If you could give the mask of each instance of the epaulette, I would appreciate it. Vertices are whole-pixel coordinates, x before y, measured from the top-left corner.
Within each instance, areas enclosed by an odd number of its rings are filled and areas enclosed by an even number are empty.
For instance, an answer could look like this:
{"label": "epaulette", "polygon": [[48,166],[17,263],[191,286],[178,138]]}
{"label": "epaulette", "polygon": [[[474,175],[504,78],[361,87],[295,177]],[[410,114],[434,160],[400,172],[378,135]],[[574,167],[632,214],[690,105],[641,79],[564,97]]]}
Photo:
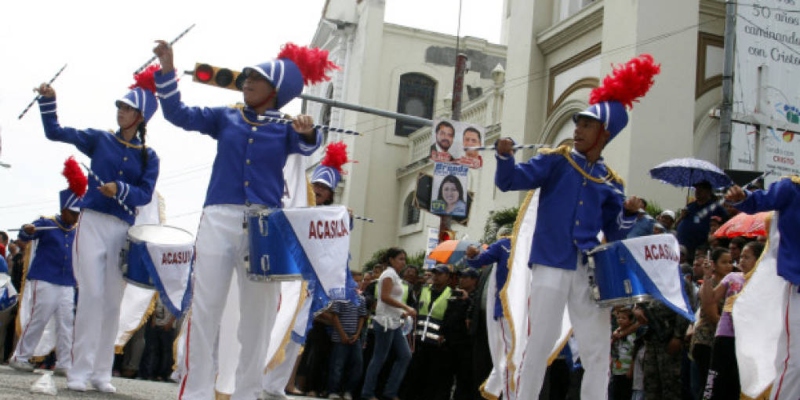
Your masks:
{"label": "epaulette", "polygon": [[571,152],[571,147],[567,145],[562,145],[555,148],[541,148],[537,150],[538,154],[547,155],[556,154],[566,156]]}
{"label": "epaulette", "polygon": [[624,186],[625,184],[623,178],[615,171],[609,166],[606,163],[606,167],[608,171],[608,177],[612,180],[617,181],[620,185]]}
{"label": "epaulette", "polygon": [[798,184],[800,184],[800,176],[796,175],[791,175],[793,176],[788,176],[787,178],[791,179],[793,183]]}

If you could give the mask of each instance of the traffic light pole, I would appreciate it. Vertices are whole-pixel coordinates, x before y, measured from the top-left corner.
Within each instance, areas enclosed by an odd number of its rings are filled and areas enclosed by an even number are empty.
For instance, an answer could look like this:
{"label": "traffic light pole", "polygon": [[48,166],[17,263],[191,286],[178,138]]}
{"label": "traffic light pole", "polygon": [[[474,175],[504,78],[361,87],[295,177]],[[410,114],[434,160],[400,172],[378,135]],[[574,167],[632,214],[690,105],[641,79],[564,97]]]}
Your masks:
{"label": "traffic light pole", "polygon": [[[464,77],[467,67],[467,57],[464,53],[459,53],[456,59],[455,72],[452,97],[452,120],[460,120]],[[439,237],[439,242],[442,243],[442,233],[450,231],[452,219],[452,217],[448,215],[440,216]]]}

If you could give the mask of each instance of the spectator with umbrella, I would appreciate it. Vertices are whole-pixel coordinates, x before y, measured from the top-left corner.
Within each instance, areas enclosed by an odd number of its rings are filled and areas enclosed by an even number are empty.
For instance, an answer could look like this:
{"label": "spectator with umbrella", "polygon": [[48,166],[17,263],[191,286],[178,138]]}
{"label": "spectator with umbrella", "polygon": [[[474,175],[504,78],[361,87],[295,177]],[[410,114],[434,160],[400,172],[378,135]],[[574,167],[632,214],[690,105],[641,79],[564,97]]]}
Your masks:
{"label": "spectator with umbrella", "polygon": [[723,208],[717,207],[709,212],[703,210],[712,206],[717,199],[713,192],[714,188],[728,187],[733,183],[723,170],[708,161],[691,158],[680,158],[667,161],[658,165],[650,170],[651,178],[679,187],[693,187],[695,191],[695,200],[689,203],[681,212],[674,225],[676,230],[679,243],[686,246],[689,254],[694,254],[695,247],[708,241],[711,218],[715,216],[725,219],[729,216]]}

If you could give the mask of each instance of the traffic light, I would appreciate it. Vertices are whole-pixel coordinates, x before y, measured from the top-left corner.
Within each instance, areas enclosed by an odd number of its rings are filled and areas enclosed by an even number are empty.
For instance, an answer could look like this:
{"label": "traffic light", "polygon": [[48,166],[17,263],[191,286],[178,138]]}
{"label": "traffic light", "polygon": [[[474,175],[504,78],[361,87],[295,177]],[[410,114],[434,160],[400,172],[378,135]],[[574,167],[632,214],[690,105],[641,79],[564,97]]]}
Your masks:
{"label": "traffic light", "polygon": [[203,63],[196,63],[193,75],[193,81],[233,90],[241,90],[244,83],[245,76],[238,71],[236,71],[226,68],[216,67]]}
{"label": "traffic light", "polygon": [[456,236],[455,232],[451,230],[441,230],[439,234],[439,243],[441,243],[448,240],[455,240]]}

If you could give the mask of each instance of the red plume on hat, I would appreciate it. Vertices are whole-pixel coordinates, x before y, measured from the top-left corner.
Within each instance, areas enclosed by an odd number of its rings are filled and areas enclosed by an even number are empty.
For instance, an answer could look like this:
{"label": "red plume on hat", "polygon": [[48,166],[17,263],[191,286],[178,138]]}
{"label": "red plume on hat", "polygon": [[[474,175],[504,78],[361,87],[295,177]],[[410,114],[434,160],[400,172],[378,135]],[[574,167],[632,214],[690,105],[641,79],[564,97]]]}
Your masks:
{"label": "red plume on hat", "polygon": [[156,94],[156,85],[155,81],[154,74],[161,69],[160,65],[156,64],[152,64],[139,73],[134,75],[135,83],[130,86],[129,85],[129,89],[141,88],[149,91]]}
{"label": "red plume on hat", "polygon": [[278,56],[279,59],[288,59],[295,63],[300,71],[305,85],[315,84],[331,79],[326,75],[328,71],[341,69],[337,65],[328,59],[328,51],[318,48],[311,48],[290,43],[286,43],[282,48]]}
{"label": "red plume on hat", "polygon": [[654,83],[653,77],[660,73],[660,64],[655,63],[653,57],[649,54],[643,54],[634,58],[622,65],[615,66],[612,72],[604,78],[601,86],[594,89],[590,92],[589,104],[595,104],[607,101],[615,101],[623,104],[629,109],[633,108],[633,103],[646,94]]}
{"label": "red plume on hat", "polygon": [[342,165],[350,161],[346,153],[347,147],[344,142],[340,141],[341,142],[332,142],[326,146],[324,158],[320,162],[321,165],[333,168],[343,174]]}
{"label": "red plume on hat", "polygon": [[64,168],[62,173],[68,181],[69,189],[79,197],[83,197],[87,191],[88,179],[75,159],[71,156],[64,162]]}

